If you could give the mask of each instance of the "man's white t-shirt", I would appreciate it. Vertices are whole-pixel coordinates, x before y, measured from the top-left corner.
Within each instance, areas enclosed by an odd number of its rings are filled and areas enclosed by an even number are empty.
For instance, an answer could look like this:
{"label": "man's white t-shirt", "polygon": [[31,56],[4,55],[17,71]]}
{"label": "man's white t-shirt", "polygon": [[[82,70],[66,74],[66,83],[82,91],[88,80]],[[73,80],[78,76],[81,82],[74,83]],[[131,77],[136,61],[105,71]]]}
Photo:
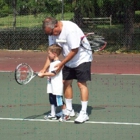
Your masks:
{"label": "man's white t-shirt", "polygon": [[[61,40],[65,40],[66,42],[57,43],[63,48],[63,56],[66,57],[69,53],[71,50],[72,49],[79,48],[78,53],[69,61],[65,64],[67,66],[71,68],[77,67],[78,66],[82,63],[87,62],[91,62],[93,58],[92,57],[92,51],[90,51],[86,49],[83,48],[85,47],[80,46],[81,37],[85,36],[84,35],[83,31],[74,23],[70,21],[61,21],[63,24],[62,30],[60,34],[57,36],[49,36],[49,45],[55,44],[56,43],[56,39]],[[84,40],[85,44],[89,44],[85,46],[89,49],[91,49],[90,45],[87,39],[85,38]]]}
{"label": "man's white t-shirt", "polygon": [[[47,89],[47,93],[51,93],[55,95],[59,95],[62,96],[63,94],[63,83],[62,70],[60,70],[59,73],[58,72],[55,76],[48,78]],[[62,61],[57,60],[55,61],[54,61],[50,63],[49,72],[55,71],[55,68],[54,68],[57,64],[61,62]]]}

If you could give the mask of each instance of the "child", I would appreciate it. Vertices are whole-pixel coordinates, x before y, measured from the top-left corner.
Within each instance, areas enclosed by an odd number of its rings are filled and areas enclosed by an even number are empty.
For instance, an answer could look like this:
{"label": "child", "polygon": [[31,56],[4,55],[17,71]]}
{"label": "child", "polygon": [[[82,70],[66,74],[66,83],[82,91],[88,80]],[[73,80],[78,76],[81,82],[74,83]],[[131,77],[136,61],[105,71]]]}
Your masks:
{"label": "child", "polygon": [[60,63],[61,61],[60,62],[59,57],[60,53],[61,55],[62,49],[59,45],[55,44],[54,44],[50,46],[49,46],[47,50],[49,59],[50,59],[50,64],[48,72],[42,73],[41,72],[38,74],[40,78],[41,77],[47,76],[48,77],[47,92],[49,95],[49,101],[51,105],[51,113],[46,115],[46,116],[43,117],[46,119],[52,119],[56,120],[57,119],[56,114],[56,107],[61,106],[64,113],[65,109],[64,107],[64,103],[62,98],[63,92],[63,83],[62,70],[61,70],[57,73],[56,74],[55,68],[56,64]]}

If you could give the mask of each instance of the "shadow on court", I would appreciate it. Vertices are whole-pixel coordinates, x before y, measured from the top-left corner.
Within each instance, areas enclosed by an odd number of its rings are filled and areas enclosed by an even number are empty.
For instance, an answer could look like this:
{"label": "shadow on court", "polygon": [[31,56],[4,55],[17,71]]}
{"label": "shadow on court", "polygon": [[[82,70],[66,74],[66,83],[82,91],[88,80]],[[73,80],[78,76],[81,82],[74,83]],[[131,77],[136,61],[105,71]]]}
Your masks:
{"label": "shadow on court", "polygon": [[[50,111],[46,111],[48,112],[44,112],[43,114],[28,116],[23,119],[35,119],[40,117],[44,117],[42,116],[46,115],[50,113]],[[106,109],[102,107],[96,107],[88,106],[87,111],[88,115],[91,115],[92,114],[92,110],[97,110]],[[81,105],[77,104],[73,104],[73,108],[76,113],[78,113],[80,111],[81,107]],[[61,108],[59,107],[58,106],[57,113],[61,111]]]}

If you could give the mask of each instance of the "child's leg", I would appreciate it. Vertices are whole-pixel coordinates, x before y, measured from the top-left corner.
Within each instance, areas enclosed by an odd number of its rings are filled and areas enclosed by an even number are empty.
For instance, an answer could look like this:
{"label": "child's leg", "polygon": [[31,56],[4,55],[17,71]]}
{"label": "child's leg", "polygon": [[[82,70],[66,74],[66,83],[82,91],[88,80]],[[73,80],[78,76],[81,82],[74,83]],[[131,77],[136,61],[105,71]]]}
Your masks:
{"label": "child's leg", "polygon": [[64,115],[66,111],[66,106],[63,100],[63,96],[58,95],[57,94],[56,99],[57,106],[61,106],[62,112]]}
{"label": "child's leg", "polygon": [[51,106],[51,115],[54,116],[56,115],[56,96],[51,93],[49,95],[49,99]]}

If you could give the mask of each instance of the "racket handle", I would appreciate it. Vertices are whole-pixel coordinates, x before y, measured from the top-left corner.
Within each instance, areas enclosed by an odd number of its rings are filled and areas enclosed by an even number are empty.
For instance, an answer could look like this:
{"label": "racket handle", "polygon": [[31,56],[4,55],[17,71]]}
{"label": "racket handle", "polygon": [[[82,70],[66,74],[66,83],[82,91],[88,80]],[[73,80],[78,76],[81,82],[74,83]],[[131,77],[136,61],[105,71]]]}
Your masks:
{"label": "racket handle", "polygon": [[38,76],[39,72],[34,72],[34,75]]}

